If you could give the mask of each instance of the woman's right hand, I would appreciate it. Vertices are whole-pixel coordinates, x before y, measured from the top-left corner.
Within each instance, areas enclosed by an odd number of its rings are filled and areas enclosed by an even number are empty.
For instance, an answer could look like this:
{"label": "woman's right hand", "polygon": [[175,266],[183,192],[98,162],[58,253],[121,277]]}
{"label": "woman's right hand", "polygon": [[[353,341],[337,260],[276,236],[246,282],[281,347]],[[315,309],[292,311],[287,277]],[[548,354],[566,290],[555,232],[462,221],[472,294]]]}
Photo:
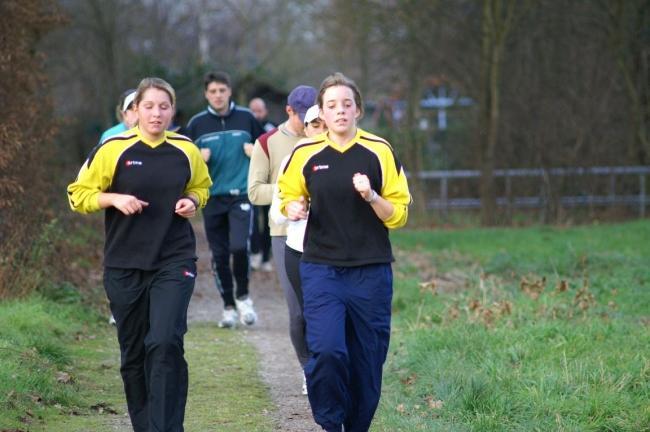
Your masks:
{"label": "woman's right hand", "polygon": [[148,202],[140,200],[134,196],[125,194],[109,193],[102,193],[100,196],[100,206],[103,208],[113,206],[125,215],[129,215],[138,214],[142,212],[144,208],[148,206]]}
{"label": "woman's right hand", "polygon": [[289,202],[286,206],[287,216],[290,220],[295,221],[302,219],[307,219],[308,215],[307,208],[307,204],[305,198],[302,196],[297,200]]}

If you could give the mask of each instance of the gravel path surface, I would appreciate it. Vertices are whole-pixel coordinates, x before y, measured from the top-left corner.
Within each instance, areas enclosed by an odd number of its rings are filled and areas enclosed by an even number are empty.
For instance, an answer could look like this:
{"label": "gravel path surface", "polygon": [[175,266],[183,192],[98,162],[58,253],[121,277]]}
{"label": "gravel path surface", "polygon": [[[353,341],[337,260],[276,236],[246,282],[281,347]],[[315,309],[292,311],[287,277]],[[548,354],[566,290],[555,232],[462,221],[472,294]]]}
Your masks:
{"label": "gravel path surface", "polygon": [[[242,332],[246,340],[258,350],[260,360],[259,371],[262,379],[269,388],[272,399],[278,410],[273,414],[279,431],[288,432],[315,432],[323,430],[314,423],[309,406],[307,397],[301,394],[302,372],[289,338],[288,310],[282,290],[279,286],[275,272],[266,272],[257,271],[251,272],[250,289],[255,308],[258,314],[258,322],[253,326],[245,328],[241,326],[234,330]],[[205,237],[202,224],[194,223],[197,240],[198,268],[198,276],[194,293],[188,312],[189,323],[205,321],[217,323],[222,313],[222,303],[214,283],[210,268],[210,253]]]}

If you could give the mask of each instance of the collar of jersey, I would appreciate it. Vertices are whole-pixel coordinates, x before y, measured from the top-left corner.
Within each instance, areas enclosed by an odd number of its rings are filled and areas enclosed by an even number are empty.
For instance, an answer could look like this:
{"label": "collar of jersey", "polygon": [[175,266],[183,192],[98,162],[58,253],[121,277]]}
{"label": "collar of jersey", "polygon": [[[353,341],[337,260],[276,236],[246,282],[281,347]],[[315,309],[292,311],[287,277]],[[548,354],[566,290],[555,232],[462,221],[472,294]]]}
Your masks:
{"label": "collar of jersey", "polygon": [[143,135],[140,130],[139,127],[135,127],[139,140],[143,143],[153,148],[154,148],[165,142],[167,137],[167,132],[166,130],[163,136],[163,137],[158,140],[154,141],[147,140]]}
{"label": "collar of jersey", "polygon": [[207,111],[211,114],[219,118],[223,118],[231,116],[230,115],[233,111],[235,107],[235,105],[234,101],[229,101],[228,107],[228,111],[223,114],[221,114],[215,110],[212,106],[208,104]]}
{"label": "collar of jersey", "polygon": [[359,141],[361,134],[361,129],[357,127],[357,130],[355,136],[343,146],[341,146],[330,139],[328,134],[324,133],[326,139],[326,143],[331,147],[341,153],[343,153],[353,146],[357,142]]}

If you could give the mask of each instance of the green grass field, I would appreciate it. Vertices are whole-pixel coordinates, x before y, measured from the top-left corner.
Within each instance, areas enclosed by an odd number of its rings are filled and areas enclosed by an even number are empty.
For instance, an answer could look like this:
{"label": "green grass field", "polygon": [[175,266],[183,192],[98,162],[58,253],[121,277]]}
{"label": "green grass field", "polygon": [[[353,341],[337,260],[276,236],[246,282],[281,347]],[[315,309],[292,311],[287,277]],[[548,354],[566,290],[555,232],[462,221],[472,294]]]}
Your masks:
{"label": "green grass field", "polygon": [[[418,431],[650,431],[650,220],[619,224],[562,228],[480,229],[449,231],[396,231],[392,238],[396,249],[393,331],[380,408],[371,430],[375,432]],[[92,432],[112,431],[120,417],[124,422],[124,406],[114,329],[106,326],[104,316],[81,305],[76,296],[64,296],[54,301],[37,297],[0,304],[0,430]],[[267,390],[256,372],[257,360],[254,349],[243,342],[240,334],[204,325],[191,326],[186,339],[191,385],[186,418],[187,431],[274,431],[268,412],[274,410]]]}
{"label": "green grass field", "polygon": [[79,404],[80,400],[72,371],[73,352],[70,348],[77,338],[87,330],[87,323],[96,322],[97,317],[85,309],[67,305],[56,305],[54,302],[35,297],[18,301],[0,303],[0,430],[9,429],[27,430],[40,422],[44,418],[66,411]]}
{"label": "green grass field", "polygon": [[[107,432],[116,430],[116,425],[129,425],[119,370],[119,351],[114,328],[106,325],[104,316],[90,312],[78,304],[62,305],[40,298],[33,298],[0,305],[0,431],[36,431]],[[274,430],[273,421],[269,414],[273,409],[268,391],[256,371],[258,360],[255,350],[244,342],[237,332],[218,329],[213,325],[199,324],[190,326],[185,342],[186,354],[190,372],[190,392],[187,405],[185,427],[188,432],[244,430],[254,432],[269,432]]]}
{"label": "green grass field", "polygon": [[650,431],[650,220],[621,224],[569,228],[477,229],[458,231],[400,231],[393,233],[393,242],[400,250],[395,267],[394,320],[391,347],[385,370],[383,397],[372,431]]}

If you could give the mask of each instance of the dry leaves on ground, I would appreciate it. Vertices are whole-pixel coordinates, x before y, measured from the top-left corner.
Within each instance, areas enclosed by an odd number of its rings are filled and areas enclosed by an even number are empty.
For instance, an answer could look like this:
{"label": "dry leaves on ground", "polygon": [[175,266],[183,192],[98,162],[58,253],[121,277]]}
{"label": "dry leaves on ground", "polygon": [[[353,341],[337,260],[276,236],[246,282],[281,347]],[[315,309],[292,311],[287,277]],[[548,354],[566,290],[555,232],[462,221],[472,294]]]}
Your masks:
{"label": "dry leaves on ground", "polygon": [[66,384],[70,384],[74,383],[74,379],[69,373],[58,371],[56,375],[56,379],[58,383]]}

